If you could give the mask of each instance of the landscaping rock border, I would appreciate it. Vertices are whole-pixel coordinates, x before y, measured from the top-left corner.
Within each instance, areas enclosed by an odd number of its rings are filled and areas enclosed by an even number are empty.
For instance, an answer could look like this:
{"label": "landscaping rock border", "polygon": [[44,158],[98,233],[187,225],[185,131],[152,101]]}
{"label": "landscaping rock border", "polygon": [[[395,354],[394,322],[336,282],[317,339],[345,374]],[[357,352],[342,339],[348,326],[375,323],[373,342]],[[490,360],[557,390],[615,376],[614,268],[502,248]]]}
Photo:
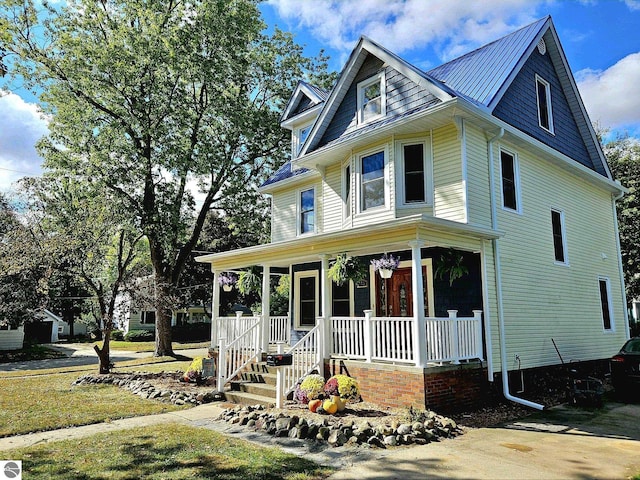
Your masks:
{"label": "landscaping rock border", "polygon": [[325,442],[334,447],[345,445],[367,445],[371,447],[385,448],[403,445],[423,445],[444,438],[455,437],[463,432],[453,420],[430,411],[424,412],[425,420],[404,423],[394,420],[388,424],[372,424],[366,420],[358,421],[342,419],[334,416],[317,415],[317,420],[298,416],[272,412],[261,405],[245,406],[239,405],[223,412],[218,419],[223,421],[277,437],[286,437],[307,440]]}
{"label": "landscaping rock border", "polygon": [[182,372],[163,372],[159,373],[108,374],[97,375],[89,374],[79,377],[72,385],[84,385],[111,384],[129,390],[133,393],[143,398],[157,400],[178,405],[190,404],[195,405],[223,400],[224,396],[215,390],[207,391],[199,391],[203,389],[200,387],[198,392],[189,392],[179,389],[173,390],[169,388],[159,387],[153,385],[148,381],[156,379],[169,377],[178,382],[183,375]]}

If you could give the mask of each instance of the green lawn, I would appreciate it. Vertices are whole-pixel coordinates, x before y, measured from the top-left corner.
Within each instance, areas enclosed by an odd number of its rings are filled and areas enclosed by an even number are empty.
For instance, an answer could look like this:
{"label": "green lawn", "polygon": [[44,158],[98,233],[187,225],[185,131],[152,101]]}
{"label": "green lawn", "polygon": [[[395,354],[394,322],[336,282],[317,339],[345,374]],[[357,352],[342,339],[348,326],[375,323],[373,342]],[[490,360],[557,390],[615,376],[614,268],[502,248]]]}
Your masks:
{"label": "green lawn", "polygon": [[[90,372],[96,373],[96,366],[83,370],[67,373],[55,373],[51,371],[43,375],[42,371],[18,372],[0,375],[0,437],[12,435],[95,423],[114,419],[166,412],[186,408],[151,400],[143,399],[123,389],[110,385],[88,386],[71,386],[80,375]],[[166,371],[185,370],[190,361],[165,362],[141,366],[118,366],[117,371]],[[17,377],[14,373],[20,373],[22,377]],[[23,376],[32,372],[32,376]]]}
{"label": "green lawn", "polygon": [[331,474],[332,470],[274,448],[264,448],[248,442],[227,437],[214,431],[176,424],[155,426],[100,434],[83,439],[55,442],[27,448],[1,452],[3,457],[23,461],[24,478],[35,479],[63,478],[68,479],[194,479],[263,480],[267,479],[306,480],[322,479]]}
{"label": "green lawn", "polygon": [[[143,352],[153,352],[155,349],[155,342],[131,342],[110,340],[110,350]],[[173,349],[176,350],[206,348],[210,346],[210,342],[204,341],[205,342],[181,343],[173,342]],[[95,343],[100,347],[102,346],[102,342]]]}

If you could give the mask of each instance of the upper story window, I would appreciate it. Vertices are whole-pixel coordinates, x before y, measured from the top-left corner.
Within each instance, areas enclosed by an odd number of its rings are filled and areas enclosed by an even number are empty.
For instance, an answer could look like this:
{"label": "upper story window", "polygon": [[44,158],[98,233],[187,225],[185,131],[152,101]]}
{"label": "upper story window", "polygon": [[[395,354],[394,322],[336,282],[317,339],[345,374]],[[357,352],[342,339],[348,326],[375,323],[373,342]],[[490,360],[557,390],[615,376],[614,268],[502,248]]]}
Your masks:
{"label": "upper story window", "polygon": [[555,262],[561,264],[568,264],[566,250],[566,240],[564,220],[564,214],[561,210],[551,209],[554,254]]}
{"label": "upper story window", "polygon": [[432,203],[431,184],[432,173],[431,173],[430,156],[428,152],[428,144],[424,141],[412,141],[408,140],[397,143],[397,155],[399,160],[398,191],[398,198],[402,205],[409,206],[422,206]]}
{"label": "upper story window", "polygon": [[501,149],[500,154],[501,176],[502,200],[503,208],[515,211],[520,213],[519,189],[520,191],[518,165],[516,155]]}
{"label": "upper story window", "polygon": [[384,74],[381,73],[357,84],[357,120],[358,124],[365,124],[385,115],[386,113],[386,104],[385,83]]}
{"label": "upper story window", "polygon": [[300,192],[299,205],[300,218],[299,231],[300,234],[311,233],[315,232],[315,193],[313,188]]}
{"label": "upper story window", "polygon": [[539,126],[551,133],[554,133],[553,124],[552,109],[550,84],[536,74],[536,86]]}
{"label": "upper story window", "polygon": [[612,306],[609,279],[605,277],[599,277],[599,284],[600,300],[602,317],[603,323],[603,327],[605,331],[609,331],[613,330],[613,314],[611,306]]}
{"label": "upper story window", "polygon": [[343,168],[343,185],[342,190],[343,194],[344,214],[345,220],[351,216],[352,208],[351,180],[351,164],[347,163]]}
{"label": "upper story window", "polygon": [[294,158],[298,156],[312,128],[312,124],[308,124],[308,125],[295,129],[293,133],[293,138],[292,145],[293,153]]}
{"label": "upper story window", "polygon": [[366,210],[385,205],[385,176],[384,172],[385,168],[385,157],[384,150],[373,154],[367,155],[360,157],[361,185],[360,184],[361,196],[360,211],[366,211]]}

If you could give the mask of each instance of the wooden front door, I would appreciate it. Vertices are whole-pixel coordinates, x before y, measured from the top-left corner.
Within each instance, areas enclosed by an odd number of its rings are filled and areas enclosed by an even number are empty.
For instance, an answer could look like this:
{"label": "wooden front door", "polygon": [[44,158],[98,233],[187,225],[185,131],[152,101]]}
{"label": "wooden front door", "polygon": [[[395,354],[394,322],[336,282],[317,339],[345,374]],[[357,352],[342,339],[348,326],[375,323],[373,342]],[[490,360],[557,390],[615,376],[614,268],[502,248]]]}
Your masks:
{"label": "wooden front door", "polygon": [[[412,268],[398,268],[389,279],[383,279],[376,273],[376,316],[403,317],[413,317]],[[429,308],[429,297],[427,293],[427,286],[429,281],[427,276],[428,272],[427,267],[423,266],[424,297],[425,307],[425,315],[428,316]]]}

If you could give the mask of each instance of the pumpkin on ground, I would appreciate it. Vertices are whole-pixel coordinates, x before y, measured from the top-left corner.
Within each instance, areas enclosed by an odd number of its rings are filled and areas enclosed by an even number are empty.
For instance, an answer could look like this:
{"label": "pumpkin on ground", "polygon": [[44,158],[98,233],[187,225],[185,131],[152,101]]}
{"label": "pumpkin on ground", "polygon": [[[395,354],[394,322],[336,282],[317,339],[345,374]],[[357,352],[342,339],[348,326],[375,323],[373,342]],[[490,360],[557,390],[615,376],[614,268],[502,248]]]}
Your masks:
{"label": "pumpkin on ground", "polygon": [[322,400],[318,399],[314,399],[314,400],[309,401],[309,410],[314,413],[317,411],[318,407],[320,407],[322,404]]}
{"label": "pumpkin on ground", "polygon": [[326,413],[330,414],[334,414],[337,412],[338,408],[337,404],[331,400],[325,400],[322,406],[322,407]]}
{"label": "pumpkin on ground", "polygon": [[346,400],[338,396],[331,396],[330,400],[334,402],[337,406],[337,411],[340,412],[344,411],[346,407]]}

